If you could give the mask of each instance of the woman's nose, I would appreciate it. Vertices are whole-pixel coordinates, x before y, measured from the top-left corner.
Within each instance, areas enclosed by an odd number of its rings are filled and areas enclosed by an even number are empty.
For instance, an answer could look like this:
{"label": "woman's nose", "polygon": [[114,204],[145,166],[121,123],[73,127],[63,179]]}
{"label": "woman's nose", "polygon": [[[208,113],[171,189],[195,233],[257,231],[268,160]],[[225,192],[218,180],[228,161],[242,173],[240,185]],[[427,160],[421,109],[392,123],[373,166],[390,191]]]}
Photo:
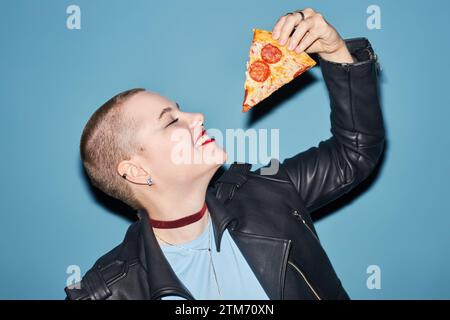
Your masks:
{"label": "woman's nose", "polygon": [[193,113],[192,119],[191,122],[191,128],[195,128],[199,126],[203,126],[204,122],[204,115],[201,113]]}

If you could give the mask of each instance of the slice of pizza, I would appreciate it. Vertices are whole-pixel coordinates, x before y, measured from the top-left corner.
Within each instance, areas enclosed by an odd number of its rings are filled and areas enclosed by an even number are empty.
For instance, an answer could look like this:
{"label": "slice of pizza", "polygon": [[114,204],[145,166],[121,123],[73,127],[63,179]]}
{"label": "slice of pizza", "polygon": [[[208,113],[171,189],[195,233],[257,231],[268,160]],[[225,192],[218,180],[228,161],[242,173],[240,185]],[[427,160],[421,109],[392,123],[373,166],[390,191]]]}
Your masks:
{"label": "slice of pizza", "polygon": [[268,31],[257,29],[253,29],[254,34],[247,64],[245,87],[245,94],[242,112],[246,112],[284,85],[288,83],[296,77],[313,67],[316,63],[307,53],[303,52],[301,54],[288,50],[286,46],[279,45],[277,41],[272,39],[272,33]]}

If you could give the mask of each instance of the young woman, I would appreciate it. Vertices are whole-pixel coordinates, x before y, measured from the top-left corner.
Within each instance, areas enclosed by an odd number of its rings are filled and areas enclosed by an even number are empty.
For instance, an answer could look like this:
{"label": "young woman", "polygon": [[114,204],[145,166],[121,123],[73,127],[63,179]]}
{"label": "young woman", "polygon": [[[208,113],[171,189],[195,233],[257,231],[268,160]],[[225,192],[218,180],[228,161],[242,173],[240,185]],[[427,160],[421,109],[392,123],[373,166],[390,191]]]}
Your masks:
{"label": "young woman", "polygon": [[[283,161],[274,175],[263,175],[260,169],[252,172],[249,164],[234,164],[220,178],[214,186],[209,186],[211,179],[227,158],[226,154],[205,131],[205,120],[203,114],[183,112],[176,103],[158,94],[140,89],[129,90],[112,98],[95,112],[84,129],[81,141],[81,158],[92,183],[105,192],[138,210],[140,220],[131,225],[122,243],[97,261],[94,267],[86,273],[81,283],[66,288],[67,299],[349,299],[319,241],[309,213],[352,189],[370,174],[382,153],[384,142],[384,129],[377,87],[378,64],[370,43],[364,38],[343,40],[337,32],[319,13],[309,8],[281,16],[273,29],[273,38],[290,49],[299,52],[318,53],[321,68],[331,101],[331,137],[318,145]],[[179,161],[179,150],[188,151],[190,161]]]}

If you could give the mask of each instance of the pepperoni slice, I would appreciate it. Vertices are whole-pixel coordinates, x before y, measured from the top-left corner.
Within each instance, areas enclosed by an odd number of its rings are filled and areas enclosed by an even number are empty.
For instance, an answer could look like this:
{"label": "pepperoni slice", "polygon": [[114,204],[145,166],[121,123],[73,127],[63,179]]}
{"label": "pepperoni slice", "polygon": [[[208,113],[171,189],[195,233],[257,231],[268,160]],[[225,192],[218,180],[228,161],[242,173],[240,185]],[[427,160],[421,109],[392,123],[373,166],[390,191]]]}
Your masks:
{"label": "pepperoni slice", "polygon": [[278,48],[275,46],[271,44],[266,44],[261,50],[261,56],[264,61],[270,64],[272,64],[277,62],[281,60],[282,55],[282,51]]}
{"label": "pepperoni slice", "polygon": [[257,60],[252,63],[249,68],[249,74],[252,79],[258,82],[263,82],[269,77],[270,73],[270,68],[268,64],[261,60]]}

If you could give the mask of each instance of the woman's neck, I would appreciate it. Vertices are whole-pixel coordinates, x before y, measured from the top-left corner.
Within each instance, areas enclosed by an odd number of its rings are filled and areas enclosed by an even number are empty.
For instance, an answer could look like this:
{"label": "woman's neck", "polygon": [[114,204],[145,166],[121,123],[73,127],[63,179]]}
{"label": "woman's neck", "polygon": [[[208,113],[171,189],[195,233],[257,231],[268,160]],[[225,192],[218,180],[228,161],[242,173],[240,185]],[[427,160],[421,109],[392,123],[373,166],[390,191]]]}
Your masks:
{"label": "woman's neck", "polygon": [[[150,201],[143,206],[150,219],[167,221],[176,220],[193,214],[201,210],[206,200],[206,196],[207,184],[204,187],[190,188],[190,190],[174,190],[172,189],[170,193],[155,197],[158,200]],[[179,228],[165,229],[153,228],[155,235],[171,244],[179,244],[193,240],[199,236],[204,230],[208,222],[209,211],[207,208],[205,213],[200,220]]]}

